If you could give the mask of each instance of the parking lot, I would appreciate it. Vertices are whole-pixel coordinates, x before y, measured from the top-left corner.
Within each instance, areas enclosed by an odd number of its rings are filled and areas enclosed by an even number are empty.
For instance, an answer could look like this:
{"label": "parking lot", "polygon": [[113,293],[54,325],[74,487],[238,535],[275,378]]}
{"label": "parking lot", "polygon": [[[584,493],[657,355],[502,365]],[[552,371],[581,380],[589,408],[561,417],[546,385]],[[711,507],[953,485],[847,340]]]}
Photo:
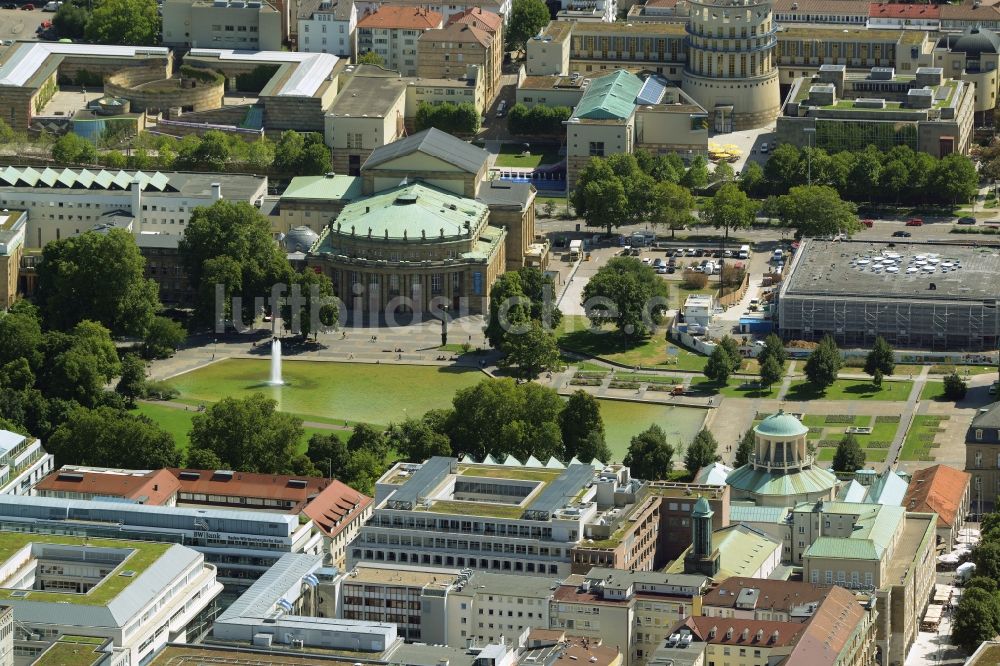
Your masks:
{"label": "parking lot", "polygon": [[[43,21],[51,21],[53,14],[40,11],[37,7],[34,11],[28,11],[16,9],[0,9],[0,40],[37,41],[36,30]],[[5,1],[0,4],[7,4]]]}

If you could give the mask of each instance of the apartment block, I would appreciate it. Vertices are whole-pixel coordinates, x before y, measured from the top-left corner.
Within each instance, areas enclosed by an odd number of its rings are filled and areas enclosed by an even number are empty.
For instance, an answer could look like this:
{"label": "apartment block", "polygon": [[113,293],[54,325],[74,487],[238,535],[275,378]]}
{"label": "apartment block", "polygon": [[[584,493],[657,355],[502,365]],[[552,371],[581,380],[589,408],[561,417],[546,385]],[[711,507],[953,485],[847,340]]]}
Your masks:
{"label": "apartment block", "polygon": [[442,28],[443,24],[443,14],[422,8],[417,8],[395,5],[385,5],[374,11],[367,12],[359,18],[357,25],[357,56],[371,52],[375,53],[381,57],[386,69],[397,71],[404,76],[415,76],[417,72],[418,39],[425,31]]}
{"label": "apartment block", "polygon": [[52,470],[54,462],[53,455],[45,451],[39,439],[0,429],[0,494],[9,495],[29,495],[33,486]]}
{"label": "apartment block", "polygon": [[328,53],[343,58],[354,58],[358,13],[356,4],[351,0],[312,0],[299,3],[296,38],[298,51]]}
{"label": "apartment block", "polygon": [[424,32],[418,39],[418,61],[417,73],[419,77],[433,79],[452,79],[466,76],[469,65],[475,65],[483,78],[486,108],[491,104],[499,89],[504,50],[503,21],[501,16],[476,8],[453,14],[443,28]]}

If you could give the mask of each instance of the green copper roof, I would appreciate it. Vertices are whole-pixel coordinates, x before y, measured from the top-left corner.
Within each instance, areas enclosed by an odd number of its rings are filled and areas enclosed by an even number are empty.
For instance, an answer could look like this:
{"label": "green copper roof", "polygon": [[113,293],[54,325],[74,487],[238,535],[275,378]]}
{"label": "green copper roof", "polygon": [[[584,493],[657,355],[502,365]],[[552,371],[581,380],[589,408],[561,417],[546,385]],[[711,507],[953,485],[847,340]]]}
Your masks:
{"label": "green copper roof", "polygon": [[331,176],[303,176],[293,178],[281,196],[285,198],[310,199],[353,200],[362,197],[362,181],[360,177],[341,175]]}
{"label": "green copper roof", "polygon": [[820,537],[805,550],[805,557],[848,559],[855,559],[878,560],[879,556],[873,542],[866,540],[829,537]]}
{"label": "green copper roof", "polygon": [[636,98],[643,85],[641,80],[636,76],[622,69],[611,74],[592,80],[573,113],[573,117],[591,119],[625,119],[631,116],[634,111]]}
{"label": "green copper roof", "polygon": [[761,522],[779,524],[783,524],[787,518],[789,511],[788,507],[780,507],[758,506],[749,503],[733,502],[730,505],[730,519],[731,523],[753,522]]}
{"label": "green copper roof", "polygon": [[804,435],[808,433],[808,428],[801,423],[797,418],[780,410],[778,413],[770,415],[758,424],[753,430],[759,434],[767,436],[788,437]]}
{"label": "green copper roof", "polygon": [[821,537],[805,550],[805,557],[819,557],[853,559],[881,559],[891,543],[894,536],[903,526],[905,511],[904,507],[843,502],[824,502],[820,511],[824,514],[852,514],[856,516],[852,533],[849,538]]}
{"label": "green copper roof", "polygon": [[[720,553],[720,572],[714,577],[717,581],[736,576],[750,577],[755,575],[768,559],[772,557],[775,551],[781,549],[782,544],[766,534],[748,526],[736,524],[713,532],[713,547]],[[684,571],[684,558],[693,546],[688,546],[680,556],[663,570],[667,573],[680,573]]]}
{"label": "green copper roof", "polygon": [[822,492],[827,492],[837,484],[836,476],[827,470],[815,467],[789,473],[770,472],[754,469],[749,464],[733,471],[727,479],[726,483],[735,489],[761,495],[801,495]]}
{"label": "green copper roof", "polygon": [[707,500],[703,497],[699,497],[694,506],[692,517],[711,517],[713,513]]}
{"label": "green copper roof", "polygon": [[467,237],[470,229],[478,233],[488,210],[485,204],[419,183],[415,183],[390,189],[346,205],[334,223],[334,228],[340,227],[340,234],[350,235],[353,226],[355,235],[362,237],[370,234],[373,238],[388,238],[399,239],[405,237],[411,240]]}

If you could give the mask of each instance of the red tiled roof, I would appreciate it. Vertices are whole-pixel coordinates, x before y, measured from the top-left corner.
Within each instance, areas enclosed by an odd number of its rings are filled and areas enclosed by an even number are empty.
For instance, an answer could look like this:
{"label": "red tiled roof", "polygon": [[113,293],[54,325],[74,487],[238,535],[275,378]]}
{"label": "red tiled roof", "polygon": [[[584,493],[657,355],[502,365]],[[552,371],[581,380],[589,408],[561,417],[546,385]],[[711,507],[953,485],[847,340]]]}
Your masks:
{"label": "red tiled roof", "polygon": [[739,594],[742,589],[755,589],[759,591],[756,608],[776,611],[789,612],[792,607],[822,601],[833,586],[797,581],[772,580],[746,577],[730,577],[704,594],[703,606],[722,608],[734,608]]}
{"label": "red tiled roof", "polygon": [[431,41],[439,41],[470,43],[476,43],[486,48],[493,42],[493,34],[483,28],[461,23],[453,23],[439,30],[426,31],[420,36],[420,40]]}
{"label": "red tiled roof", "polygon": [[368,13],[358,21],[357,28],[428,30],[441,27],[443,16],[439,13],[420,7],[412,7],[389,5],[385,5],[372,13]]}
{"label": "red tiled roof", "polygon": [[918,4],[888,3],[871,3],[869,6],[869,17],[894,18],[921,19],[935,19],[940,17],[940,10],[936,5]]}
{"label": "red tiled roof", "polygon": [[802,15],[813,14],[860,15],[868,16],[869,10],[869,4],[863,0],[774,0],[773,11],[777,13],[784,13],[795,12]]}
{"label": "red tiled roof", "polygon": [[866,612],[853,594],[844,588],[834,587],[818,608],[788,658],[788,664],[807,664],[811,666],[832,666],[837,663],[841,652]]}
{"label": "red tiled roof", "polygon": [[447,24],[461,23],[487,30],[489,32],[494,33],[502,28],[502,18],[498,15],[492,12],[484,10],[480,7],[470,7],[463,11],[452,15],[448,20]]}
{"label": "red tiled roof", "polygon": [[172,474],[166,470],[135,472],[108,470],[93,470],[81,469],[70,466],[54,471],[36,484],[35,489],[41,496],[49,493],[70,492],[138,501],[148,505],[163,505],[179,488],[179,484]]}
{"label": "red tiled roof", "polygon": [[934,513],[938,515],[939,523],[951,527],[954,523],[959,509],[969,486],[971,474],[943,465],[938,464],[913,473],[908,489],[903,502],[903,507],[908,511]]}
{"label": "red tiled roof", "polygon": [[343,530],[373,502],[372,498],[358,492],[338,481],[333,480],[319,495],[315,496],[302,511],[328,536],[333,537]]}
{"label": "red tiled roof", "polygon": [[680,628],[687,627],[698,641],[715,645],[749,647],[753,646],[772,648],[793,645],[803,633],[806,625],[797,623],[736,618],[695,616],[686,618],[673,629],[674,633]]}

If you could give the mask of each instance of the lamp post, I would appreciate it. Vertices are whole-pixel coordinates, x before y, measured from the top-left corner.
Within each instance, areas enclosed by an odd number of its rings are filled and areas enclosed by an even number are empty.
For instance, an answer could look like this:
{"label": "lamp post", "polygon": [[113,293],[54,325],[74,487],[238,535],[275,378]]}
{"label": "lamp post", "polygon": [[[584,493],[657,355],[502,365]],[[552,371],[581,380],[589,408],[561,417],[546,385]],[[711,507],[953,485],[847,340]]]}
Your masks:
{"label": "lamp post", "polygon": [[808,138],[807,168],[807,184],[811,186],[811,155],[813,147],[813,138],[816,132],[816,128],[804,128],[802,131],[807,134]]}

